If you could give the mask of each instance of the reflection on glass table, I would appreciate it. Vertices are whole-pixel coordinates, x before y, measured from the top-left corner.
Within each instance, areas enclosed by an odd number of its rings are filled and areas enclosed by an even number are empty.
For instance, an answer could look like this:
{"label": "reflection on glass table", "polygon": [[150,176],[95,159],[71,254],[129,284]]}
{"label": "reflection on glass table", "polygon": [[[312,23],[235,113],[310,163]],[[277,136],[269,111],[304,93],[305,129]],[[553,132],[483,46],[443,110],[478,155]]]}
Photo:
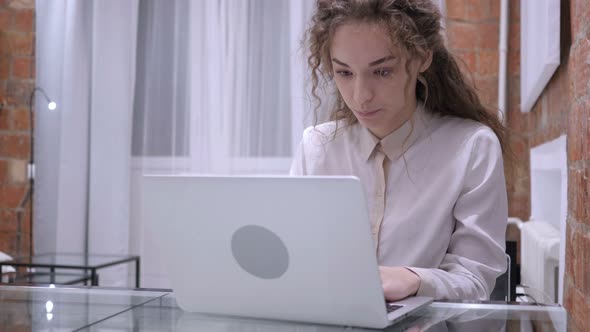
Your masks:
{"label": "reflection on glass table", "polygon": [[151,291],[116,290],[89,288],[64,288],[13,286],[0,286],[0,331],[53,330],[71,331],[85,327],[134,307],[144,304],[167,294],[163,292]]}
{"label": "reflection on glass table", "polygon": [[[496,303],[471,303],[435,302],[427,308],[384,330],[387,331],[567,331],[567,314],[563,307]],[[91,326],[84,330],[89,331],[135,330],[146,331],[219,331],[294,332],[309,331],[320,332],[351,331],[375,331],[357,328],[299,323],[202,314],[185,312],[178,307],[173,293],[132,309],[114,317]]]}
{"label": "reflection on glass table", "polygon": [[[210,315],[184,312],[177,306],[174,295],[168,290],[136,290],[74,287],[62,287],[54,288],[44,287],[0,286],[0,331],[24,330],[67,331],[77,330],[88,331],[254,331],[300,332],[305,331],[324,332],[347,331],[370,331],[364,329],[334,326]],[[438,301],[384,331],[566,331],[568,315],[563,307],[559,306],[471,302],[442,302]]]}

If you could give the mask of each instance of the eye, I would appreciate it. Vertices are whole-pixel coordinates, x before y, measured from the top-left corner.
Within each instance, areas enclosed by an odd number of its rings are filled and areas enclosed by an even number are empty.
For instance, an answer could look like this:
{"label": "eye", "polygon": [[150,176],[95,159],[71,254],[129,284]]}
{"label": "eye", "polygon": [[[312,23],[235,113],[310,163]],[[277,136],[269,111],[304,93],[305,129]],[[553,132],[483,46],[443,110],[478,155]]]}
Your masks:
{"label": "eye", "polygon": [[337,73],[336,74],[342,77],[348,77],[352,76],[352,73],[350,71],[344,70],[339,70],[335,72]]}
{"label": "eye", "polygon": [[374,70],[374,74],[379,76],[382,77],[387,77],[391,75],[391,70],[389,69],[379,69],[375,71]]}

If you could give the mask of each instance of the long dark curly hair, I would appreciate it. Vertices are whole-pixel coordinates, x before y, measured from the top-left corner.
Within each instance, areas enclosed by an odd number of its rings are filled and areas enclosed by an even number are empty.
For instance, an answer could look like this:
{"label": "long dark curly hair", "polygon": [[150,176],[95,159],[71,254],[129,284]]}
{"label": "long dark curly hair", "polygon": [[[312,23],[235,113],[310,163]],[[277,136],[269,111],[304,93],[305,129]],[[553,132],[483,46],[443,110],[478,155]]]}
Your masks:
{"label": "long dark curly hair", "polygon": [[[441,15],[438,7],[429,0],[318,0],[316,10],[306,37],[310,53],[307,61],[311,69],[312,93],[317,102],[316,113],[322,103],[318,91],[322,82],[329,86],[333,83],[330,47],[336,28],[344,24],[354,22],[362,22],[383,24],[390,33],[392,45],[404,46],[411,58],[425,58],[432,51],[432,62],[429,68],[419,76],[415,92],[417,100],[425,104],[427,110],[436,114],[453,116],[477,121],[491,128],[499,139],[504,155],[508,154],[507,131],[497,114],[483,105],[472,84],[465,78],[452,54],[446,48],[441,30]],[[358,121],[353,113],[345,104],[342,97],[336,90],[336,104],[330,115],[331,120],[346,120],[350,125]],[[409,71],[409,62],[405,69]]]}

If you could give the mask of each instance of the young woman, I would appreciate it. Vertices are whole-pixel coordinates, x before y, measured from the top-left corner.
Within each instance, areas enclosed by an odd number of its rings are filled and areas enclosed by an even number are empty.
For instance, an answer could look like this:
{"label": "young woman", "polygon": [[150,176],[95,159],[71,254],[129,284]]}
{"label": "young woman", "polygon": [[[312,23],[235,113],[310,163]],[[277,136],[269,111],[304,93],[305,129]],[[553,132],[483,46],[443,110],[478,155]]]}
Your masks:
{"label": "young woman", "polygon": [[429,296],[438,299],[488,299],[498,276],[506,270],[505,233],[507,218],[507,199],[503,166],[503,153],[506,149],[504,129],[496,115],[483,106],[473,88],[466,81],[453,57],[446,48],[440,30],[441,16],[436,6],[429,0],[319,0],[308,36],[310,54],[308,61],[311,68],[314,96],[319,99],[317,91],[322,83],[335,85],[337,101],[329,122],[306,129],[291,169],[292,175],[354,175],[360,179],[366,192],[372,230],[386,299],[392,301],[415,295]]}

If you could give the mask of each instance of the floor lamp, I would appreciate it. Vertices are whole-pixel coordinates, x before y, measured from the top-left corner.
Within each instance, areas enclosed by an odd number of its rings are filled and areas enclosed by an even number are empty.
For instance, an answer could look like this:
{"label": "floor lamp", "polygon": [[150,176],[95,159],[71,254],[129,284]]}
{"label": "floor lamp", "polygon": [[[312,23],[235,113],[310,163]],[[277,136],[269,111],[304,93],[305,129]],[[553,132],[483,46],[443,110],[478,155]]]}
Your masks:
{"label": "floor lamp", "polygon": [[29,159],[27,167],[27,175],[29,183],[26,193],[19,205],[17,211],[17,219],[19,226],[22,220],[23,210],[26,204],[31,200],[30,218],[29,223],[30,229],[29,254],[33,255],[33,210],[32,203],[33,205],[34,184],[35,174],[34,151],[34,99],[37,92],[41,93],[47,103],[47,108],[52,111],[56,109],[57,105],[54,101],[51,100],[43,89],[39,87],[35,87],[30,95],[29,104],[30,151],[29,155]]}

